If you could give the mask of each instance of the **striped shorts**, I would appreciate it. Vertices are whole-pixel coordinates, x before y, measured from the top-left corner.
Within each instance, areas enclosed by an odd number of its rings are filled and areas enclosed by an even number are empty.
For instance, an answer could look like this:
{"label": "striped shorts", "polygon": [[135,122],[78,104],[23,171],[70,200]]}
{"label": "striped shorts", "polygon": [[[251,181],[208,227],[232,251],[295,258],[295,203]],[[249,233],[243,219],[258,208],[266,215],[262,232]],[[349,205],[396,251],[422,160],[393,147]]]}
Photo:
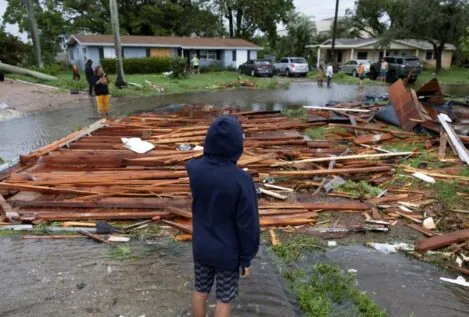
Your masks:
{"label": "striped shorts", "polygon": [[195,288],[197,292],[209,294],[215,280],[216,280],[216,300],[225,303],[229,303],[236,298],[238,294],[239,270],[229,271],[221,270],[210,265],[207,265],[194,262],[195,278]]}

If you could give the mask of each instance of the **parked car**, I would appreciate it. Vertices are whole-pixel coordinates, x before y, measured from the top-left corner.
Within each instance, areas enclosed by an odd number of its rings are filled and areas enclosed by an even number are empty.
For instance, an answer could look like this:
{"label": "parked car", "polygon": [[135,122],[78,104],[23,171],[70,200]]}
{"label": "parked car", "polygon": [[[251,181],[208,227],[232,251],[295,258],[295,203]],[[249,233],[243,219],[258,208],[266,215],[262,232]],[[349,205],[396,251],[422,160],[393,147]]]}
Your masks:
{"label": "parked car", "polygon": [[307,77],[306,76],[309,70],[309,65],[305,58],[301,57],[282,57],[278,62],[274,64],[274,72],[278,74],[283,74],[288,77],[296,75],[303,77]]}
{"label": "parked car", "polygon": [[267,76],[272,77],[274,73],[273,70],[273,65],[267,60],[263,60],[257,59],[255,60],[249,60],[245,63],[239,66],[239,73],[249,75],[254,77],[255,76]]}
{"label": "parked car", "polygon": [[365,68],[365,74],[368,74],[370,70],[371,61],[367,60],[350,60],[344,64],[341,70],[346,74],[353,75],[351,76],[358,77],[358,72],[360,63],[361,64],[363,64]]}
{"label": "parked car", "polygon": [[[394,56],[388,56],[384,58],[388,63],[388,69],[386,81],[390,82],[394,82],[401,78],[408,78],[408,83],[415,83],[418,77],[422,70],[422,65],[418,57]],[[382,61],[378,61],[370,66],[370,71],[368,75],[369,79],[376,80],[380,76],[381,62]]]}

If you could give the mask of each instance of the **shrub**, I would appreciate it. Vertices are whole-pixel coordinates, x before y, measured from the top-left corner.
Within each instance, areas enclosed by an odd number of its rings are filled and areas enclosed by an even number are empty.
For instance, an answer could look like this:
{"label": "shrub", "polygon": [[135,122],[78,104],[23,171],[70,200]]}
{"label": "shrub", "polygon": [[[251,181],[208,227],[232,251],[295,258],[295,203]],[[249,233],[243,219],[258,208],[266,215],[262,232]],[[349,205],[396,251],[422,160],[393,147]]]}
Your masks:
{"label": "shrub", "polygon": [[[149,57],[147,58],[129,58],[123,60],[124,72],[127,74],[149,74],[162,73],[171,70],[171,57]],[[107,73],[116,73],[116,59],[102,59],[101,64]]]}
{"label": "shrub", "polygon": [[180,57],[173,57],[171,61],[171,70],[172,72],[171,77],[177,79],[181,78],[186,77],[185,67],[186,61],[184,58]]}
{"label": "shrub", "polygon": [[66,70],[70,70],[70,74],[72,74],[71,67],[65,68],[63,64],[59,63],[55,63],[53,64],[49,64],[45,65],[43,69],[39,69],[39,67],[38,66],[34,66],[30,67],[30,69],[35,71],[54,76],[58,74],[62,71]]}
{"label": "shrub", "polygon": [[225,69],[222,65],[220,61],[215,61],[201,68],[201,72],[203,73],[214,72],[220,72],[225,71]]}

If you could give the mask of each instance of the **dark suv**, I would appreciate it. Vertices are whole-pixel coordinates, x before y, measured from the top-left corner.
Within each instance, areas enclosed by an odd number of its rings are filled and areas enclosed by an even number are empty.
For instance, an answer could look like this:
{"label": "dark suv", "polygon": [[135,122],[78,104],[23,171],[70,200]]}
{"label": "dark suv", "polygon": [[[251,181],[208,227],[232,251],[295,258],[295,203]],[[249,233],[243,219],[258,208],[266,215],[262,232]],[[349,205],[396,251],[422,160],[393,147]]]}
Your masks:
{"label": "dark suv", "polygon": [[[384,58],[389,64],[386,81],[390,82],[394,82],[401,78],[408,78],[408,83],[415,83],[419,74],[422,70],[422,66],[418,57],[394,56],[388,56]],[[375,80],[380,76],[381,61],[371,64],[370,69],[368,76],[370,79]]]}

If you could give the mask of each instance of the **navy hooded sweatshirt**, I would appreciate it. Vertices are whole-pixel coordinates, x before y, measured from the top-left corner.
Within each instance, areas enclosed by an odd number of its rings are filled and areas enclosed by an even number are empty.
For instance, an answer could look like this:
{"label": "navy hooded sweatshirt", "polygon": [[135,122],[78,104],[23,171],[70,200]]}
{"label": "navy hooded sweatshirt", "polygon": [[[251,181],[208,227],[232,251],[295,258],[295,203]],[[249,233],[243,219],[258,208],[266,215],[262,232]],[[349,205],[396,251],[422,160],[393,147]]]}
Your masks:
{"label": "navy hooded sweatshirt", "polygon": [[204,158],[189,161],[186,166],[190,181],[190,186],[193,198],[192,208],[193,212],[193,251],[194,261],[224,270],[236,270],[240,267],[249,267],[259,248],[260,238],[260,230],[256,190],[252,177],[236,166],[236,162],[242,156],[244,138],[242,129],[238,121],[234,117],[222,116],[212,123],[206,135],[204,147]]}

